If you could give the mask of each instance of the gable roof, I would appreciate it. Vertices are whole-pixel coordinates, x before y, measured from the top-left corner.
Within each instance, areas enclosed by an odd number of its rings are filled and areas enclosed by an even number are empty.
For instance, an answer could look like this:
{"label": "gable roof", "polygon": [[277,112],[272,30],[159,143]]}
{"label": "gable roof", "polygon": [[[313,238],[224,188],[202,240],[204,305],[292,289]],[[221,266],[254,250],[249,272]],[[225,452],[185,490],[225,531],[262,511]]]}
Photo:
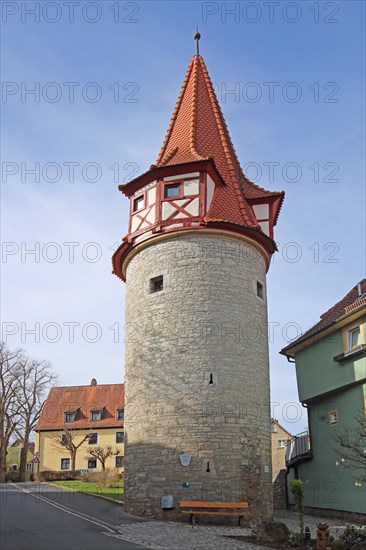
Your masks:
{"label": "gable roof", "polygon": [[276,419],[272,418],[271,420],[271,424],[275,424],[282,430],[288,434],[288,436],[292,438],[293,437],[291,433],[282,426]]}
{"label": "gable roof", "polygon": [[[56,387],[51,389],[45,403],[39,420],[34,431],[69,429],[95,429],[111,427],[123,427],[123,421],[117,419],[117,409],[124,409],[124,384],[103,384],[105,385]],[[92,410],[103,410],[101,421],[90,421],[90,414]],[[76,417],[74,422],[69,422],[65,423],[65,412],[76,412]]]}
{"label": "gable roof", "polygon": [[342,299],[320,316],[320,321],[318,322],[301,336],[280,351],[280,353],[286,355],[288,351],[296,345],[300,343],[331,326],[344,317],[358,309],[366,305],[366,279],[363,279],[352,288]]}
{"label": "gable roof", "polygon": [[[200,55],[195,55],[191,60],[162,146],[156,162],[152,169],[210,160],[213,161],[225,185],[217,187],[210,208],[205,217],[205,222],[226,222],[262,231],[257,221],[250,203],[263,199],[267,199],[274,204],[275,213],[274,218],[275,224],[284,196],[284,192],[274,192],[268,191],[250,182],[243,172],[230,137],[229,132],[204,61]],[[130,187],[138,178],[120,187],[121,191]]]}

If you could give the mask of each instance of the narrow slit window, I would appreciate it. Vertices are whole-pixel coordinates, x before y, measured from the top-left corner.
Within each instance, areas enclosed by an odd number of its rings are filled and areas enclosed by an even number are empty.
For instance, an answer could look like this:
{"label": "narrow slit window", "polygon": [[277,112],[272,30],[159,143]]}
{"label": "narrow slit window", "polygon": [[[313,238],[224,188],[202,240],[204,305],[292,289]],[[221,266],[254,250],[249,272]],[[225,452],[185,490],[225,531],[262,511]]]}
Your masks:
{"label": "narrow slit window", "polygon": [[258,280],[257,283],[257,296],[261,299],[263,300],[264,296],[264,289],[262,283],[261,284]]}
{"label": "narrow slit window", "polygon": [[159,277],[152,278],[150,281],[150,293],[152,293],[161,292],[164,288],[163,276],[159,276]]}

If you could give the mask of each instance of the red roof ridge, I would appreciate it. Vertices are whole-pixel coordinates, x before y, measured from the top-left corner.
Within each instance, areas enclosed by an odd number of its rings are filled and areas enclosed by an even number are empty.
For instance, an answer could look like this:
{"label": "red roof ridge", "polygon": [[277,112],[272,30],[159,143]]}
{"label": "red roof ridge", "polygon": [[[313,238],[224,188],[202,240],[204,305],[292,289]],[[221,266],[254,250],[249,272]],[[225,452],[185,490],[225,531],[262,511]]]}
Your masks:
{"label": "red roof ridge", "polygon": [[271,418],[271,422],[275,423],[284,431],[290,436],[293,437],[293,435],[285,428],[278,422],[279,421],[273,418]]}
{"label": "red roof ridge", "polygon": [[[358,283],[339,301],[320,316],[320,321],[317,322],[298,338],[280,351],[280,353],[285,354],[286,350],[289,350],[301,342],[333,325],[346,316],[354,312],[346,312],[346,307],[357,301],[366,293],[366,279],[363,279]],[[359,293],[359,286],[360,284],[361,296]]]}
{"label": "red roof ridge", "polygon": [[[331,314],[333,310],[335,310],[342,306],[344,302],[346,305],[341,309],[345,309],[349,304],[345,302],[347,302],[351,299],[353,294],[354,294],[355,289],[357,289],[359,283],[361,286],[361,292],[366,292],[366,288],[362,291],[362,286],[364,286],[366,282],[365,278],[358,283],[340,300],[334,305],[325,312],[324,313],[320,315],[320,319],[324,320],[323,319]],[[350,303],[352,303],[357,300],[361,298],[362,297],[357,295]]]}
{"label": "red roof ridge", "polygon": [[201,56],[199,56],[201,60],[201,64],[203,72],[214,114],[219,131],[222,145],[226,158],[228,164],[232,182],[234,187],[235,193],[239,201],[239,206],[244,219],[249,227],[260,228],[250,207],[246,208],[245,200],[239,186],[232,156],[237,164],[240,171],[242,171],[240,165],[237,155],[230,136],[229,131],[220,106],[213,88],[211,80],[206,66]]}

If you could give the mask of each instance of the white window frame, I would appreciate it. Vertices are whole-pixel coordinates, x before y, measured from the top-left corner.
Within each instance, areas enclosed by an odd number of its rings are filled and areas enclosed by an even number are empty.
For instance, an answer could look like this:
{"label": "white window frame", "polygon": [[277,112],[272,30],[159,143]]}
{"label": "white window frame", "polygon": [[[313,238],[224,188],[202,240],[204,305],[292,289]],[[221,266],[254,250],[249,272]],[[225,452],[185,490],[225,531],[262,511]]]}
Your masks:
{"label": "white window frame", "polygon": [[[98,409],[95,409],[90,411],[90,420],[93,422],[97,422],[101,420],[102,418],[102,410]],[[98,416],[98,418],[93,418],[93,416],[96,412]]]}
{"label": "white window frame", "polygon": [[[361,344],[361,329],[360,325],[353,327],[347,331],[347,342],[348,350],[351,350],[357,347]],[[357,331],[358,331],[359,336],[360,344],[355,344],[357,345],[352,346],[352,334]]]}

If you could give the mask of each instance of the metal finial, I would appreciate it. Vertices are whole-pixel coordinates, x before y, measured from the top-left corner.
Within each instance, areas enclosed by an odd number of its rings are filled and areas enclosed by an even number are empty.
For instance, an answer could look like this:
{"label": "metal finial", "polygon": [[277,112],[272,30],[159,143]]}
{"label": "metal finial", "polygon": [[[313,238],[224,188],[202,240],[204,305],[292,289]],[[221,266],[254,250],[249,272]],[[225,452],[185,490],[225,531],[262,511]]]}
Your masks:
{"label": "metal finial", "polygon": [[198,26],[196,29],[196,32],[194,36],[194,40],[196,41],[196,55],[199,55],[199,41],[201,37],[201,35],[198,31]]}

